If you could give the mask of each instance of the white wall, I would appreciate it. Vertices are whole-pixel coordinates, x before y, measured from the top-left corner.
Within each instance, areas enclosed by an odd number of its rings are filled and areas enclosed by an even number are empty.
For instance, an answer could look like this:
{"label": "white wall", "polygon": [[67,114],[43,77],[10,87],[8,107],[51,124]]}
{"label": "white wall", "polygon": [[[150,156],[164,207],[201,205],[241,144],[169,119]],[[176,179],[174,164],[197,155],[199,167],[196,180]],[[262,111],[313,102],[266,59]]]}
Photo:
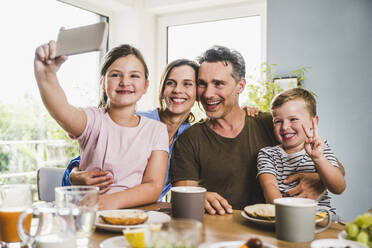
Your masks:
{"label": "white wall", "polygon": [[347,186],[346,190],[342,195],[334,196],[334,203],[340,215],[349,221],[372,207],[372,163],[370,157],[372,142],[372,116],[371,112],[372,102],[371,96],[372,88],[371,80],[372,76],[371,64],[372,50],[372,1],[368,0],[280,0],[268,0],[268,63],[279,63],[279,73],[285,74],[302,66],[310,66],[305,87],[313,90],[317,95],[320,130],[320,135],[328,140],[336,155],[345,166]]}
{"label": "white wall", "polygon": [[131,9],[126,9],[121,11],[115,12],[110,21],[112,24],[112,40],[110,43],[110,48],[125,43],[127,43],[132,45],[139,49],[143,54],[149,70],[149,75],[150,85],[147,93],[143,97],[137,105],[137,109],[141,110],[154,108],[156,104],[158,78],[156,75],[155,65],[156,51],[156,38],[155,34],[156,26],[155,15],[144,10],[138,7]]}

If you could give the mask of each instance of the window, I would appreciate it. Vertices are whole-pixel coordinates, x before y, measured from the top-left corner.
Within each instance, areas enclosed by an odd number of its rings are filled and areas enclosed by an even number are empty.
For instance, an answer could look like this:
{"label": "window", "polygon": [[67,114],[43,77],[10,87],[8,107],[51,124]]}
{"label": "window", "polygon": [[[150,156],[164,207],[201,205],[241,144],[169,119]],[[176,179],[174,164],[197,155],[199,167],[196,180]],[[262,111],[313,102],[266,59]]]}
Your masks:
{"label": "window", "polygon": [[[77,154],[77,145],[69,140],[64,132],[49,115],[41,101],[33,71],[33,62],[36,47],[51,40],[56,38],[60,27],[71,28],[96,23],[102,21],[109,21],[106,17],[56,1],[44,0],[36,0],[32,1],[9,1],[2,6],[2,14],[0,18],[0,27],[2,31],[2,38],[0,42],[2,49],[0,65],[2,73],[1,82],[3,89],[0,93],[0,183],[17,182],[21,183],[34,181],[35,171],[41,166],[65,166],[70,159]],[[76,56],[70,56],[58,73],[59,80],[71,104],[82,107],[86,106],[97,105],[98,101],[98,77],[100,60],[102,53],[94,52]]]}
{"label": "window", "polygon": [[[178,58],[186,58],[194,60],[203,52],[214,45],[222,45],[239,51],[244,57],[246,65],[246,76],[257,78],[259,75],[259,69],[262,62],[261,17],[259,16],[249,16],[251,17],[236,18],[225,20],[207,22],[183,25],[169,26],[167,34],[168,40],[167,55],[168,53],[167,62],[173,61]],[[197,120],[205,117],[205,115],[196,104],[192,110]],[[242,105],[247,105],[248,101],[247,86],[245,90],[241,95],[239,100]]]}
{"label": "window", "polygon": [[[193,59],[214,44],[227,46],[235,49],[242,53],[247,63],[247,79],[260,74],[261,65],[266,59],[266,27],[267,5],[266,1],[257,0],[259,1],[246,1],[237,3],[233,1],[222,6],[217,4],[207,8],[197,9],[176,13],[171,13],[160,16],[157,20],[157,64],[156,77],[159,78],[167,62],[176,58],[186,58]],[[203,117],[202,111],[196,105],[192,110],[198,119]],[[240,97],[240,105],[246,105],[248,97],[245,91]]]}
{"label": "window", "polygon": [[[261,54],[262,45],[261,36],[261,20],[260,16],[251,16],[249,17],[237,18],[225,20],[199,23],[193,24],[173,26],[168,27],[168,62],[172,61],[179,58],[186,58],[194,60],[203,52],[214,45],[222,45],[239,51],[244,57],[246,65],[246,75],[253,75],[258,73],[257,67],[258,69],[262,63]],[[243,93],[239,101],[244,102],[247,102],[247,94]]]}

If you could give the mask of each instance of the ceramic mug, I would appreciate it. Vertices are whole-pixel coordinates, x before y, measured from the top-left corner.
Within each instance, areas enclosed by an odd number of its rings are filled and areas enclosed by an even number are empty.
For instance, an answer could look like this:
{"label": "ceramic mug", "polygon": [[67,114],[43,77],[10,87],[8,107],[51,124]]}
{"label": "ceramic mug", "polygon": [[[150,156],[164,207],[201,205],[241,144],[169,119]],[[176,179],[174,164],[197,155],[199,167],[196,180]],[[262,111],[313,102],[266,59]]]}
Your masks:
{"label": "ceramic mug", "polygon": [[[286,197],[284,198],[279,198],[274,200],[275,208],[275,221],[276,237],[281,240],[293,242],[308,242],[313,240],[316,233],[321,232],[325,230],[330,226],[331,222],[331,214],[328,210],[322,209],[317,211],[317,206],[318,202],[311,199],[291,197]],[[315,228],[316,222],[315,218],[317,212],[327,212],[327,223],[324,227],[317,229]]]}
{"label": "ceramic mug", "polygon": [[206,189],[202,187],[190,186],[181,186],[177,187],[171,187],[171,194],[172,214],[173,218],[194,219],[202,222],[204,213],[204,203],[205,199]]}

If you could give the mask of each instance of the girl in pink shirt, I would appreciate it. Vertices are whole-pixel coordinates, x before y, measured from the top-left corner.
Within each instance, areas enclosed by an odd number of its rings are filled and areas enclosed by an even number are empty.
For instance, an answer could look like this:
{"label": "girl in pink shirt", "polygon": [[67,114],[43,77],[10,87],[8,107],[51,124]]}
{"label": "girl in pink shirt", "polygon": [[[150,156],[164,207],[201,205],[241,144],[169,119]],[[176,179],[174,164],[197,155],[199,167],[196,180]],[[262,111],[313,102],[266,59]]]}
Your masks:
{"label": "girl in pink shirt", "polygon": [[105,180],[105,184],[111,183],[109,188],[94,181],[95,185],[101,186],[102,190],[99,200],[99,209],[111,209],[126,208],[155,202],[161,193],[167,169],[168,151],[168,135],[166,127],[163,123],[145,117],[141,117],[135,114],[135,107],[137,102],[146,92],[149,85],[147,67],[142,55],[139,50],[129,45],[122,45],[112,49],[106,56],[102,66],[100,84],[102,93],[99,108],[93,107],[82,109],[77,108],[69,104],[63,91],[59,84],[56,73],[60,67],[66,60],[66,56],[56,57],[56,43],[52,41],[37,48],[34,64],[35,75],[43,102],[51,115],[70,135],[78,140],[81,157],[80,170],[92,172],[92,181],[95,176],[102,178],[112,177],[111,181]]}

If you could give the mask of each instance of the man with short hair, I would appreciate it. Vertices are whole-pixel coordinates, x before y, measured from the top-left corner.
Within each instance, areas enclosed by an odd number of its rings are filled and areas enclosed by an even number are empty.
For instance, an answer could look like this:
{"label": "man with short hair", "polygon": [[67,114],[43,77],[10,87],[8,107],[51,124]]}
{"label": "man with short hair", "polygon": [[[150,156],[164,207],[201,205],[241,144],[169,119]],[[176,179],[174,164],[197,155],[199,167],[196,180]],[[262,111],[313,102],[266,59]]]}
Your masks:
{"label": "man with short hair", "polygon": [[[242,55],[238,52],[222,46],[214,46],[198,58],[200,65],[198,80],[198,95],[207,115],[207,119],[195,124],[180,136],[175,145],[171,162],[170,176],[173,186],[201,186],[207,189],[205,204],[205,210],[211,214],[219,214],[232,213],[232,209],[242,209],[247,205],[265,201],[260,186],[256,177],[257,173],[256,161],[258,152],[261,148],[277,144],[273,133],[272,116],[268,113],[261,113],[256,117],[249,117],[239,105],[239,96],[243,91],[246,83],[245,76],[245,63]],[[319,178],[311,181],[314,177],[302,181],[295,191],[309,197],[309,189],[315,198],[319,193],[313,185],[319,183]]]}
{"label": "man with short hair", "polygon": [[256,159],[259,149],[265,146],[276,144],[273,132],[271,117],[269,113],[262,113],[256,117],[248,117],[246,113],[239,105],[239,96],[243,91],[246,83],[245,76],[245,61],[239,52],[220,46],[215,46],[204,53],[199,59],[200,66],[198,80],[198,96],[208,117],[205,121],[195,124],[179,138],[175,146],[174,155],[171,162],[171,179],[173,184],[177,186],[184,185],[199,185],[207,188],[205,208],[209,213],[214,214],[217,209],[219,214],[231,213],[232,209],[241,209],[250,204],[264,201],[263,195],[256,177],[257,172]]}

